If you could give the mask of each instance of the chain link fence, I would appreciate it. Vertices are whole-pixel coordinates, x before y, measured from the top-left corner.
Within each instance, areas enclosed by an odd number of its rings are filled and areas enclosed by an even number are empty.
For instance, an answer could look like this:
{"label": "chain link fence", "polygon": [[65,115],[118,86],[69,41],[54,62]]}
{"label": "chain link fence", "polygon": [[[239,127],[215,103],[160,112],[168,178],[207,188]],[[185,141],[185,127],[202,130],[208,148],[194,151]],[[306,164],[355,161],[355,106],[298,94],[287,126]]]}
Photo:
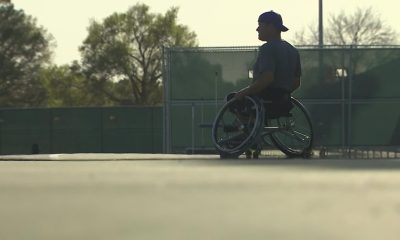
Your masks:
{"label": "chain link fence", "polygon": [[[400,156],[400,84],[398,77],[400,73],[400,46],[325,46],[321,48],[313,46],[299,46],[302,63],[302,85],[293,95],[304,103],[312,116],[315,134],[315,154],[322,157],[336,156],[347,157],[369,157],[392,158]],[[164,153],[187,152],[191,153],[212,151],[211,134],[211,125],[215,115],[222,105],[225,95],[248,85],[252,80],[252,67],[257,57],[258,47],[225,47],[221,48],[164,48],[164,89],[165,104],[164,111]]]}

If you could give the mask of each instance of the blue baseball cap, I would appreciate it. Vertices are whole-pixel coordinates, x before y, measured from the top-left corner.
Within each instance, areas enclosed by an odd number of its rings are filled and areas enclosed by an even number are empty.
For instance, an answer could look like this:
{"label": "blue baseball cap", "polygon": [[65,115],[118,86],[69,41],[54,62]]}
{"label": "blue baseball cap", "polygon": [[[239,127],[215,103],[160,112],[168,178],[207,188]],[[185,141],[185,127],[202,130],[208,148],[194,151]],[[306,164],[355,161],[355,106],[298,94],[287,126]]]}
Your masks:
{"label": "blue baseball cap", "polygon": [[261,14],[258,19],[258,22],[266,23],[270,23],[274,24],[275,27],[282,32],[285,32],[289,30],[288,28],[283,25],[283,23],[281,15],[273,11],[269,11]]}

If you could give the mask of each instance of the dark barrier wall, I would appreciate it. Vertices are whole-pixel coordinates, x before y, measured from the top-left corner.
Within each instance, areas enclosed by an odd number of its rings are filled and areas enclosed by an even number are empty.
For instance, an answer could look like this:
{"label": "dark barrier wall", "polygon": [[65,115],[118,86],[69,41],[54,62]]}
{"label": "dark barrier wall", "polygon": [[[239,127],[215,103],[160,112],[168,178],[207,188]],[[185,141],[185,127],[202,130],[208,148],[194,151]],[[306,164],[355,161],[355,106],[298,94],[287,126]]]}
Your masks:
{"label": "dark barrier wall", "polygon": [[138,152],[143,153],[162,153],[162,107],[114,107],[112,108],[74,108],[40,109],[6,109],[0,110],[0,154],[10,154],[51,153],[130,153]]}

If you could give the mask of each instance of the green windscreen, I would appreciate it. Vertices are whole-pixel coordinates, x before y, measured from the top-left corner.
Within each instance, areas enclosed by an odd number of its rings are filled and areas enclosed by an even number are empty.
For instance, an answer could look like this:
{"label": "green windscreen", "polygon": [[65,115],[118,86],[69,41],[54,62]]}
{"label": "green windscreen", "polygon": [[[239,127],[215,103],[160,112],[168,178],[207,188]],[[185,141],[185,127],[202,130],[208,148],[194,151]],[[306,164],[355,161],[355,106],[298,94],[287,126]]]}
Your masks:
{"label": "green windscreen", "polygon": [[[306,47],[298,47],[301,58],[302,68],[301,87],[292,94],[305,104],[312,117],[315,133],[315,146],[400,146],[400,82],[397,78],[400,74],[400,47],[377,46],[327,46],[323,48]],[[210,139],[211,128],[204,127],[204,123],[212,124],[218,109],[223,103],[224,97],[230,92],[239,90],[252,82],[252,67],[256,59],[258,51],[257,47],[233,48],[191,48],[167,49],[165,69],[166,118],[167,136],[163,139],[171,152],[178,152],[194,148],[213,148]]]}

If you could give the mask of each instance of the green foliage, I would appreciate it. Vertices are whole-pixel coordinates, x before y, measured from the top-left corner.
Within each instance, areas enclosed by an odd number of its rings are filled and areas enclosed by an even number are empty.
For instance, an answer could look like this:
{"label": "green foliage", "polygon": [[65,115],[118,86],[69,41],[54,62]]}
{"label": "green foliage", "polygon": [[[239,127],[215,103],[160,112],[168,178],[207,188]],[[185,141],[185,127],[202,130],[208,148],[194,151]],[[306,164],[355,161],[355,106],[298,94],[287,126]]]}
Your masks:
{"label": "green foliage", "polygon": [[83,71],[87,77],[89,88],[112,101],[116,105],[151,105],[161,103],[162,87],[161,83],[162,69],[162,47],[191,47],[196,46],[196,35],[186,27],[177,23],[178,8],[172,8],[163,15],[150,13],[149,7],[143,4],[137,4],[124,13],[115,13],[108,17],[102,22],[92,21],[89,28],[89,33],[80,49],[83,59],[82,65]]}
{"label": "green foliage", "polygon": [[50,50],[52,38],[46,32],[43,28],[37,26],[36,20],[26,14],[21,10],[16,10],[12,4],[2,4],[0,7],[0,106],[5,107],[15,107],[38,106],[42,105],[45,100],[45,91],[38,78],[39,70],[48,62],[51,53]]}
{"label": "green foliage", "polygon": [[111,102],[104,97],[100,99],[96,94],[91,92],[86,84],[85,77],[80,71],[79,65],[75,62],[70,66],[66,65],[62,66],[51,66],[41,70],[40,77],[42,83],[46,90],[47,107],[64,107],[87,106],[98,106],[111,105]]}

